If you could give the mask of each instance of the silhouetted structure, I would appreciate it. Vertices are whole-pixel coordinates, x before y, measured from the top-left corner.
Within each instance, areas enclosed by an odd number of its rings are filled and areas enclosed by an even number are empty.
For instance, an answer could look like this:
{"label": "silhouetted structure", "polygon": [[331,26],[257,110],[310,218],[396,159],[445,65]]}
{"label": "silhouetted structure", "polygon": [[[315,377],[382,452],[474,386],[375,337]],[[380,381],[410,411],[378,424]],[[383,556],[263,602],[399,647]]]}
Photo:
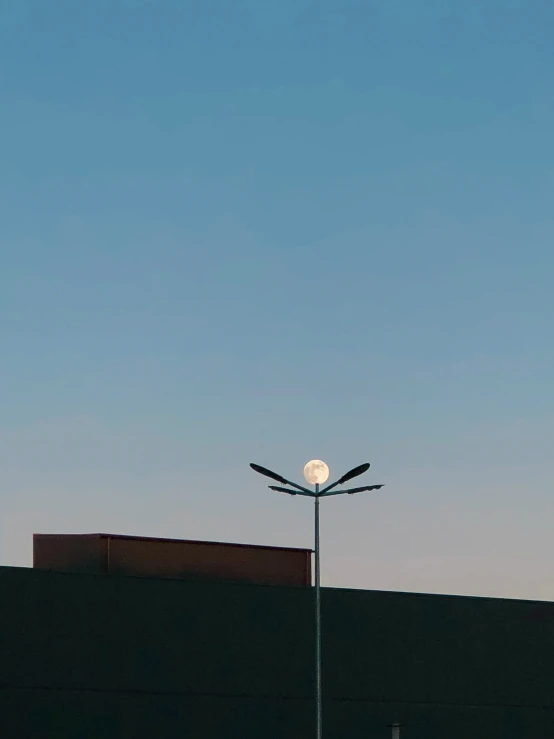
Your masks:
{"label": "silhouetted structure", "polygon": [[[309,739],[314,735],[313,588],[193,581],[160,577],[66,573],[36,569],[0,568],[0,737],[4,739],[173,739],[177,737],[200,739]],[[554,603],[335,589],[322,590],[325,739],[389,739],[393,722],[402,724],[402,739],[543,739],[554,736],[554,700],[552,692],[552,665],[554,661]]]}
{"label": "silhouetted structure", "polygon": [[177,578],[202,581],[218,581],[287,586],[305,587],[311,585],[311,550],[305,549],[157,538],[106,534],[62,535],[35,534],[33,538],[33,562],[35,568],[70,572]]}

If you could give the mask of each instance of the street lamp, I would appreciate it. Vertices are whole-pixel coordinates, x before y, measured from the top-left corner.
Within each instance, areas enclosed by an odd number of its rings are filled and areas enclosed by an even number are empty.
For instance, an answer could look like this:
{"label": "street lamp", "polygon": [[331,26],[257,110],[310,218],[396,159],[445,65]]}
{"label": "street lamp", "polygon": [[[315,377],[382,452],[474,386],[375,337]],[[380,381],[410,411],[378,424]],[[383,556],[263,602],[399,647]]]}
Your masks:
{"label": "street lamp", "polygon": [[277,473],[251,462],[250,466],[254,471],[288,487],[284,487],[272,485],[267,486],[272,490],[293,495],[301,495],[314,498],[315,530],[315,613],[316,635],[316,739],[322,739],[322,690],[321,667],[321,610],[320,587],[320,571],[319,514],[320,498],[342,494],[351,494],[382,489],[382,484],[339,490],[335,490],[336,487],[345,483],[366,472],[370,468],[370,463],[365,463],[350,470],[335,482],[322,489],[319,487],[327,482],[329,475],[329,467],[320,460],[312,460],[304,466],[304,477],[307,482],[315,487],[314,491],[290,481]]}

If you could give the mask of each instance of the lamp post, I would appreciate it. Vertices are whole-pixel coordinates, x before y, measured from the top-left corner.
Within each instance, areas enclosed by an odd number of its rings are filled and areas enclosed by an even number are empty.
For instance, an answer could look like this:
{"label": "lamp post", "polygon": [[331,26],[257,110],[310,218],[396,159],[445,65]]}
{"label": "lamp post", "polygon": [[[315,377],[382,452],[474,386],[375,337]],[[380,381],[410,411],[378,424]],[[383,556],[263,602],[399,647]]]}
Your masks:
{"label": "lamp post", "polygon": [[383,484],[340,490],[334,490],[337,486],[341,485],[366,472],[370,466],[368,462],[354,468],[347,472],[337,481],[320,490],[320,486],[327,482],[329,475],[329,467],[320,460],[312,460],[304,466],[304,477],[307,482],[315,487],[313,491],[305,487],[289,481],[277,473],[251,462],[250,467],[255,471],[280,483],[284,487],[272,485],[268,486],[271,490],[286,493],[290,495],[303,495],[314,499],[315,557],[315,584],[316,668],[315,700],[316,706],[316,739],[322,739],[322,700],[321,653],[321,607],[320,584],[320,520],[319,511],[321,498],[341,494],[352,494],[381,489]]}

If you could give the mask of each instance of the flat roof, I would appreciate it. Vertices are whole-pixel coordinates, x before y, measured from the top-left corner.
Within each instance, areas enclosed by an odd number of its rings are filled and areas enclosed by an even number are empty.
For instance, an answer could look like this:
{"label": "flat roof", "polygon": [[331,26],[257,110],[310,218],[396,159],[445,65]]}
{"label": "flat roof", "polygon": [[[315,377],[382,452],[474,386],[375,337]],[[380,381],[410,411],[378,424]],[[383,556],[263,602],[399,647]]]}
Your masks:
{"label": "flat roof", "polygon": [[[554,610],[554,601],[534,598],[524,598],[458,593],[422,592],[412,591],[330,586],[322,585],[322,590],[329,592],[339,593],[345,597],[365,597],[369,596],[388,597],[395,599],[412,599],[416,598],[459,601],[469,601],[493,604],[503,603],[524,606],[547,606]],[[131,574],[111,575],[111,577],[134,578],[142,581],[177,582],[187,587],[196,586],[217,588],[222,587],[274,588],[277,586],[247,582],[219,582],[209,581],[191,582],[185,579],[170,577],[160,578],[154,575],[144,576],[139,576]],[[94,572],[78,572],[35,568],[31,566],[11,565],[0,565],[0,577],[10,572],[16,572],[23,575],[43,577],[58,576],[72,578],[105,578],[105,574]],[[110,536],[100,534],[84,535],[85,536]],[[292,587],[291,590],[302,590],[302,588]],[[312,550],[297,549],[296,551],[304,551],[308,552]],[[120,538],[141,538],[124,536]],[[184,541],[170,539],[167,541]]]}
{"label": "flat roof", "polygon": [[249,549],[258,549],[276,551],[286,551],[295,552],[312,553],[314,550],[310,548],[286,547],[263,545],[208,541],[202,540],[195,540],[155,537],[99,533],[79,534],[45,534],[35,533],[34,536],[39,536],[45,538],[76,537],[83,538],[102,538],[151,542],[177,543],[186,544],[215,546],[230,547],[235,547]]}

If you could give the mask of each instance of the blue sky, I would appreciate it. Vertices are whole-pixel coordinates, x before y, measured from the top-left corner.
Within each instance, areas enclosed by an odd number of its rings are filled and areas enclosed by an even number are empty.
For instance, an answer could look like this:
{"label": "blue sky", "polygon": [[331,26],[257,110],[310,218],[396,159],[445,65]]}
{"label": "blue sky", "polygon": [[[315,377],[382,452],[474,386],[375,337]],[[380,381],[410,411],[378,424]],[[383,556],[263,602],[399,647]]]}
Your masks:
{"label": "blue sky", "polygon": [[552,598],[552,503],[554,196],[553,6],[541,0],[387,0],[89,0],[0,0],[0,451],[2,520],[0,558],[4,564],[30,565],[32,532],[93,531],[311,546],[311,511],[306,501],[276,496],[247,467],[254,460],[297,478],[308,458],[323,457],[337,475],[364,460],[373,462],[368,482],[386,482],[386,493],[327,501],[322,524],[324,581],[339,586]]}

